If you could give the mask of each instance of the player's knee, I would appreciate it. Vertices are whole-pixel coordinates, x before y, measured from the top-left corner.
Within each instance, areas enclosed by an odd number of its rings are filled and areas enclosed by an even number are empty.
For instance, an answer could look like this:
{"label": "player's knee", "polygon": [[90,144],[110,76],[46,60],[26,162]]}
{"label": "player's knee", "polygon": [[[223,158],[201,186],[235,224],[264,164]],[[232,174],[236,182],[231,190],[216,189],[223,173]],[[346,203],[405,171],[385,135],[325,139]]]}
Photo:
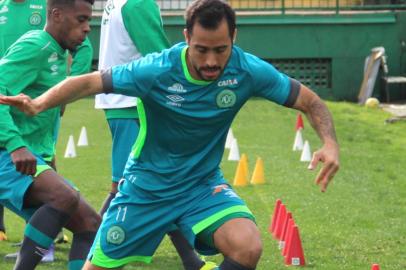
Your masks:
{"label": "player's knee", "polygon": [[244,265],[255,266],[258,262],[262,253],[262,243],[259,232],[256,227],[254,228],[247,228],[247,230],[240,231],[230,242],[230,249],[228,253],[228,256],[239,262]]}
{"label": "player's knee", "polygon": [[67,213],[74,213],[77,209],[79,205],[80,197],[79,192],[73,189],[69,188],[68,188],[66,189],[65,189],[61,192],[57,192],[52,196],[50,204],[54,207],[58,209],[62,210]]}
{"label": "player's knee", "polygon": [[102,220],[100,215],[94,211],[90,211],[90,214],[89,212],[86,219],[86,230],[91,231],[97,231],[101,223],[101,219]]}
{"label": "player's knee", "polygon": [[239,240],[238,247],[239,248],[234,251],[237,253],[237,257],[241,258],[242,260],[243,261],[250,265],[256,265],[262,253],[262,243],[259,234],[247,234],[247,235],[243,237]]}

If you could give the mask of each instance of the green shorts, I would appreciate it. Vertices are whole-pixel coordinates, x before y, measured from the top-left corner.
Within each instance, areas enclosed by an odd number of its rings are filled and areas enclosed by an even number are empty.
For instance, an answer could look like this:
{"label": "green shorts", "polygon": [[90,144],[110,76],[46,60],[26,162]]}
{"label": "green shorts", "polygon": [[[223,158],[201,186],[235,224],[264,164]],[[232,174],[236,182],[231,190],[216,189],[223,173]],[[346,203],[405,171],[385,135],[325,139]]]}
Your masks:
{"label": "green shorts", "polygon": [[[23,209],[24,197],[26,192],[35,179],[31,176],[25,175],[17,171],[9,153],[6,150],[2,149],[0,151],[0,203],[26,220],[30,218],[33,213],[36,209]],[[40,156],[36,156],[37,160],[37,171],[36,176],[47,170],[52,169]]]}
{"label": "green shorts", "polygon": [[193,187],[189,192],[176,197],[168,198],[157,197],[150,193],[144,191],[127,180],[120,181],[119,192],[112,202],[104,217],[88,257],[92,264],[100,267],[111,268],[119,267],[134,261],[151,262],[153,254],[167,232],[173,229],[174,224],[178,227],[191,245],[200,253],[206,255],[212,255],[218,253],[211,239],[202,239],[202,235],[207,238],[211,238],[214,231],[229,219],[240,217],[248,218],[254,220],[253,215],[245,204],[223,178],[209,180],[203,184]]}

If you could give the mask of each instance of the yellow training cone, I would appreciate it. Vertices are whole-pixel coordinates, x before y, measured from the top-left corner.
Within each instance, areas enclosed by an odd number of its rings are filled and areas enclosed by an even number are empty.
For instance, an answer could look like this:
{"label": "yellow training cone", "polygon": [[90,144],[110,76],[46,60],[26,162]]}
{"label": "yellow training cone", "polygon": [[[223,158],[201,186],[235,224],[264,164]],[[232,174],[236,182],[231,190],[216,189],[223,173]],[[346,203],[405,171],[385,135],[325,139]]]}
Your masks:
{"label": "yellow training cone", "polygon": [[248,183],[248,163],[247,156],[244,154],[242,154],[238,164],[235,176],[233,185],[236,186],[246,186]]}
{"label": "yellow training cone", "polygon": [[258,156],[256,163],[251,180],[251,184],[263,184],[265,183],[264,174],[263,162],[261,158],[259,157]]}

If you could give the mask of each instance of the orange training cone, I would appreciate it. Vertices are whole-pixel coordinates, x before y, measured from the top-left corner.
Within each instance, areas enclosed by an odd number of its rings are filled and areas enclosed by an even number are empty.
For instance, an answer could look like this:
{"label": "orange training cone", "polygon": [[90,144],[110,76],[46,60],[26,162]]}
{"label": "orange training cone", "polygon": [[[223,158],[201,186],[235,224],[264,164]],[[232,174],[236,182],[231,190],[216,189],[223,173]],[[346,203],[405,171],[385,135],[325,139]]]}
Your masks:
{"label": "orange training cone", "polygon": [[288,229],[288,223],[291,218],[292,220],[292,213],[288,211],[286,215],[285,221],[283,227],[282,226],[281,238],[279,242],[279,249],[283,250],[284,247],[286,242],[286,237]]}
{"label": "orange training cone", "polygon": [[245,154],[244,153],[239,161],[239,162],[237,167],[233,185],[236,186],[246,186],[248,183],[248,174],[247,170],[248,170],[247,158]]}
{"label": "orange training cone", "polygon": [[243,170],[246,180],[247,182],[248,180],[249,171],[248,166],[248,159],[246,154],[244,153],[241,155],[240,162],[242,162]]}
{"label": "orange training cone", "polygon": [[371,270],[380,270],[380,268],[378,264],[373,264]]}
{"label": "orange training cone", "polygon": [[272,217],[271,219],[271,223],[268,229],[269,232],[272,233],[273,233],[275,228],[277,216],[280,208],[281,202],[281,200],[279,199],[277,199],[275,205]]}
{"label": "orange training cone", "polygon": [[290,242],[285,259],[285,265],[299,266],[303,266],[305,265],[305,261],[304,254],[300,237],[298,226],[294,225],[292,228],[292,233],[290,236],[289,242]]}
{"label": "orange training cone", "polygon": [[304,129],[304,126],[302,117],[300,113],[297,115],[297,119],[295,129],[296,131],[300,129]]}
{"label": "orange training cone", "polygon": [[251,180],[250,184],[264,184],[265,182],[264,175],[263,160],[259,157],[258,156],[255,166]]}
{"label": "orange training cone", "polygon": [[274,238],[278,240],[280,240],[281,235],[286,216],[286,208],[284,204],[281,204],[277,218],[275,229],[273,233]]}
{"label": "orange training cone", "polygon": [[293,226],[295,226],[295,223],[293,218],[292,218],[288,220],[288,222],[284,238],[285,240],[284,246],[282,250],[282,255],[285,256],[286,256],[288,248],[289,247],[291,243],[288,241],[291,239],[290,236],[291,235],[293,230]]}

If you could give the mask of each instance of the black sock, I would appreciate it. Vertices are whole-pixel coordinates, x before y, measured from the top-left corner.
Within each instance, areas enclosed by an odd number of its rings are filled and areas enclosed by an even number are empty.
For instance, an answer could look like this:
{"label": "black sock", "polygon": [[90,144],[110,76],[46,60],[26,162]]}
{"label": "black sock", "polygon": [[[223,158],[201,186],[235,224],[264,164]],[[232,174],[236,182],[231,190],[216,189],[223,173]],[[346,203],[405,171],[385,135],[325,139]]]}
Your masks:
{"label": "black sock", "polygon": [[6,232],[4,222],[4,206],[2,205],[0,205],[0,231]]}
{"label": "black sock", "polygon": [[231,259],[227,257],[225,257],[224,260],[219,267],[220,270],[253,270],[256,268],[252,268],[246,267]]}
{"label": "black sock", "polygon": [[194,251],[183,235],[180,231],[181,230],[176,230],[167,233],[169,236],[179,255],[182,261],[185,270],[193,270],[200,269],[204,264],[204,263]]}
{"label": "black sock", "polygon": [[15,265],[14,270],[30,270],[35,268],[42,258],[62,227],[68,222],[70,215],[62,212],[48,205],[43,205],[33,214],[25,228],[24,237],[20,252]]}
{"label": "black sock", "polygon": [[100,216],[103,216],[104,212],[105,213],[109,206],[111,202],[115,197],[116,193],[114,193],[110,192],[107,196],[99,212]]}
{"label": "black sock", "polygon": [[69,265],[68,269],[71,270],[81,270],[86,260],[86,258],[88,254],[93,242],[96,234],[96,232],[94,232],[86,231],[88,232],[76,233],[73,235],[73,239],[69,255]]}

